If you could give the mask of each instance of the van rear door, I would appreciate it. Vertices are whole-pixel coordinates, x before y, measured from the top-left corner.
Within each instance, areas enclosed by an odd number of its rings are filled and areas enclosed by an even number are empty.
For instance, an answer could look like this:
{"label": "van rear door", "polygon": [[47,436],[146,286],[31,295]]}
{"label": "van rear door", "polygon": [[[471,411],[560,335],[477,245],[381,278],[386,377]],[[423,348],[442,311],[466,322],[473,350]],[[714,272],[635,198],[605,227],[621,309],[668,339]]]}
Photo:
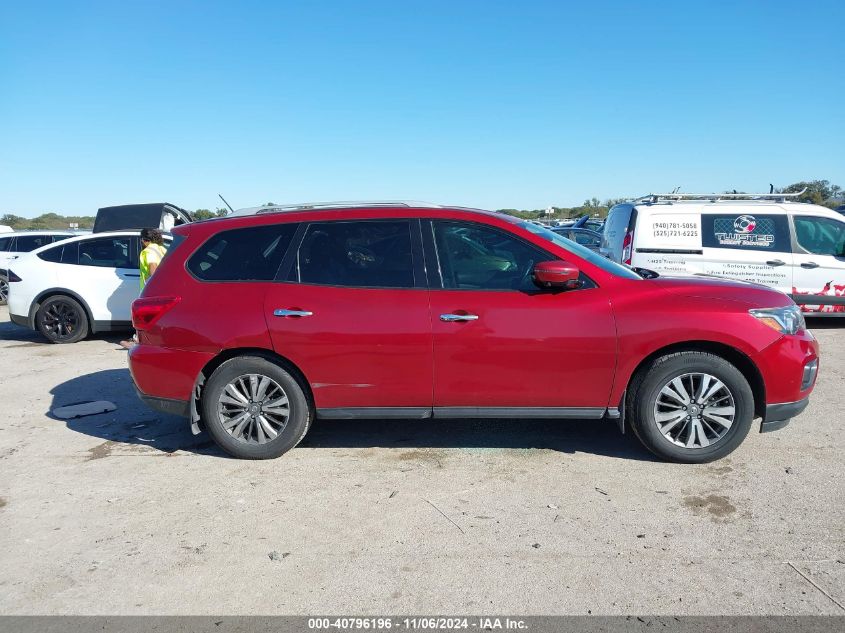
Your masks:
{"label": "van rear door", "polygon": [[611,208],[609,212],[603,228],[601,244],[599,248],[600,254],[618,263],[622,263],[622,254],[625,237],[634,224],[636,213],[632,204],[620,204]]}
{"label": "van rear door", "polygon": [[767,213],[765,208],[752,214],[741,208],[722,208],[712,211],[703,210],[701,217],[702,242],[703,252],[692,272],[754,282],[774,288],[788,294],[792,292],[794,259],[792,250],[788,218],[786,214]]}

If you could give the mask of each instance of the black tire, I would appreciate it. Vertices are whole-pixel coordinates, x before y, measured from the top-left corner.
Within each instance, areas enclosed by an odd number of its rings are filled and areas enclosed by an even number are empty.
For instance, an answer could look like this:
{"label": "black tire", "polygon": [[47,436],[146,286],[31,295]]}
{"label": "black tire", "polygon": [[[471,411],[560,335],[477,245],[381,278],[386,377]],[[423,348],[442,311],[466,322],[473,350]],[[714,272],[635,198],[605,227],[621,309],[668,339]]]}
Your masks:
{"label": "black tire", "polygon": [[64,295],[56,295],[45,300],[40,306],[36,314],[35,320],[37,329],[52,343],[61,344],[76,343],[86,338],[89,332],[89,321],[85,310],[81,304],[72,297]]}
{"label": "black tire", "polygon": [[[695,351],[687,351],[668,355],[657,359],[637,375],[630,387],[626,406],[633,431],[637,437],[648,450],[665,460],[680,463],[704,463],[721,459],[735,450],[747,436],[754,419],[754,397],[748,381],[736,367],[725,359],[710,353]],[[680,445],[665,436],[658,424],[656,416],[656,405],[662,389],[674,379],[683,376],[687,377],[701,372],[722,382],[733,399],[734,415],[733,422],[727,430],[711,422],[708,428],[724,433],[706,446],[699,445],[689,448]],[[684,430],[693,433],[688,416],[678,424],[688,424],[675,432],[680,434],[676,441],[689,440],[689,435],[683,436]],[[704,444],[697,433],[693,443]],[[699,422],[699,430],[703,430]]]}
{"label": "black tire", "polygon": [[[246,459],[270,459],[278,457],[295,447],[303,438],[309,429],[313,415],[305,390],[295,377],[278,364],[259,356],[241,356],[229,360],[220,365],[205,384],[201,399],[201,411],[205,426],[218,446],[234,457]],[[287,421],[274,439],[259,444],[235,437],[225,428],[220,412],[220,400],[226,388],[231,382],[249,375],[257,375],[271,379],[287,396],[289,410]],[[252,429],[250,425],[258,422],[247,422],[248,428]],[[243,429],[242,438],[248,431]],[[262,428],[261,433],[266,437]]]}

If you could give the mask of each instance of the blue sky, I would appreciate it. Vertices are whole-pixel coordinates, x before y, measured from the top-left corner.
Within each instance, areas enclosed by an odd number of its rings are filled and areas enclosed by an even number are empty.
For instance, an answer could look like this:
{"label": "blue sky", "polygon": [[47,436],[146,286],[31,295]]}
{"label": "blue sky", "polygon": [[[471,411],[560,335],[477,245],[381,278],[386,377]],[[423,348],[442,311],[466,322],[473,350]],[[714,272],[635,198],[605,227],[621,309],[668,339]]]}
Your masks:
{"label": "blue sky", "polygon": [[845,50],[842,39],[844,2],[679,2],[450,1],[196,2],[174,0],[158,2],[7,2],[0,4],[0,212],[32,216],[43,212],[90,213],[103,205],[166,200],[190,209],[219,206],[218,191],[237,207],[264,203],[344,199],[415,199],[492,208],[580,204],[586,197],[621,197],[681,186],[684,191],[757,190],[802,179],[825,178],[845,186]]}

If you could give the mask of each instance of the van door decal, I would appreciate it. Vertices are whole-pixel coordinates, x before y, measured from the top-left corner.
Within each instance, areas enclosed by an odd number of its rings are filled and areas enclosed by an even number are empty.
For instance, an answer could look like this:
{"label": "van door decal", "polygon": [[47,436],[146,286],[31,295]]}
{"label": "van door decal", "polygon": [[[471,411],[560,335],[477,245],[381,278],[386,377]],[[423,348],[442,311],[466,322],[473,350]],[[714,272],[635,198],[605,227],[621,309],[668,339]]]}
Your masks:
{"label": "van door decal", "polygon": [[780,252],[788,252],[790,248],[789,230],[786,216],[737,214],[702,214],[703,231],[702,242],[704,247],[746,249],[750,250]]}

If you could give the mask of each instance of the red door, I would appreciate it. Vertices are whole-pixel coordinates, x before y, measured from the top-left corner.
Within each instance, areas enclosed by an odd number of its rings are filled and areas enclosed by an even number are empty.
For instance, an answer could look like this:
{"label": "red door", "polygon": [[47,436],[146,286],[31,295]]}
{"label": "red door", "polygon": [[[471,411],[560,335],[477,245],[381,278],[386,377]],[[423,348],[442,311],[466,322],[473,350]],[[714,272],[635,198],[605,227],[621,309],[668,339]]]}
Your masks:
{"label": "red door", "polygon": [[419,415],[406,411],[372,411],[372,416],[423,417],[429,414],[432,403],[432,337],[429,313],[429,293],[414,267],[410,233],[411,222],[407,220],[314,223],[309,226],[298,250],[289,282],[274,284],[265,295],[264,310],[274,349],[300,367],[310,384],[318,411],[323,417],[359,417],[367,413],[348,409],[419,408]]}
{"label": "red door", "polygon": [[[434,413],[460,415],[467,412],[446,411],[442,408],[468,407],[489,408],[539,408],[573,409],[571,417],[598,417],[607,405],[615,368],[616,348],[615,325],[605,290],[594,286],[572,291],[538,291],[530,280],[532,264],[554,257],[500,230],[485,225],[437,221],[433,234],[445,289],[431,292],[432,325],[434,336]],[[566,411],[547,411],[550,416],[567,415]]]}

